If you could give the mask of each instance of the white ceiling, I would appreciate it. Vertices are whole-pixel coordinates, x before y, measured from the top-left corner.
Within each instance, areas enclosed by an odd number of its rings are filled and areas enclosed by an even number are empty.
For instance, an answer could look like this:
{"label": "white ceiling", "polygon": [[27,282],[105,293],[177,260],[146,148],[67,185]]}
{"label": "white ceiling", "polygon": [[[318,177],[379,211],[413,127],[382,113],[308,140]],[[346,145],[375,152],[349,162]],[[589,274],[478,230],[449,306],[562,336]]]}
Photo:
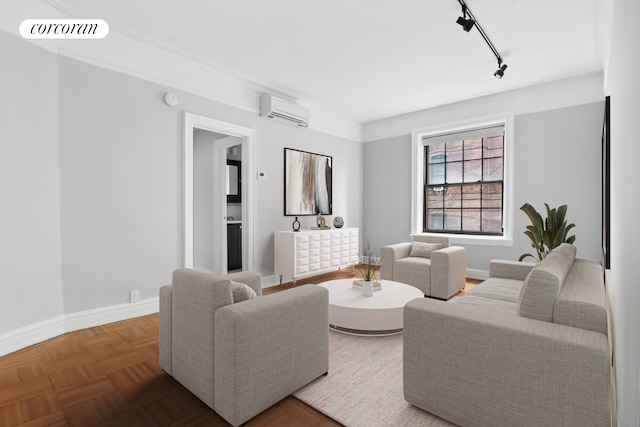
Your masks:
{"label": "white ceiling", "polygon": [[468,0],[467,4],[509,67],[501,81],[493,77],[497,61],[477,30],[466,33],[455,22],[461,11],[457,0],[232,0],[47,0],[48,4],[76,17],[105,19],[112,29],[153,43],[211,65],[218,69],[341,115],[350,120],[362,123],[488,94],[550,81],[602,72],[602,2],[597,0],[494,0],[490,1]]}

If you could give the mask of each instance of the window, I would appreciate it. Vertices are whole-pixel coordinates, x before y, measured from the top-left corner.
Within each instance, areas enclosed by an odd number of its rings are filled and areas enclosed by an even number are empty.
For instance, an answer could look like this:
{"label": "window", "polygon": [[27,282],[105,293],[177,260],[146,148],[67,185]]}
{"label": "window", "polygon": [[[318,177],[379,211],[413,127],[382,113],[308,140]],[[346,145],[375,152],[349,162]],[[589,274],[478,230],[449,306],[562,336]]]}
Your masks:
{"label": "window", "polygon": [[441,232],[492,235],[502,235],[503,169],[504,126],[497,126],[474,131],[427,137],[423,137],[425,166],[426,166],[423,228],[423,232]]}
{"label": "window", "polygon": [[511,244],[510,215],[512,200],[509,183],[510,160],[509,137],[507,130],[508,119],[503,119],[481,124],[466,124],[445,130],[434,130],[414,131],[414,178],[413,223],[412,232],[417,234],[426,233],[449,234],[454,242],[476,243],[480,240],[500,242],[494,244]]}

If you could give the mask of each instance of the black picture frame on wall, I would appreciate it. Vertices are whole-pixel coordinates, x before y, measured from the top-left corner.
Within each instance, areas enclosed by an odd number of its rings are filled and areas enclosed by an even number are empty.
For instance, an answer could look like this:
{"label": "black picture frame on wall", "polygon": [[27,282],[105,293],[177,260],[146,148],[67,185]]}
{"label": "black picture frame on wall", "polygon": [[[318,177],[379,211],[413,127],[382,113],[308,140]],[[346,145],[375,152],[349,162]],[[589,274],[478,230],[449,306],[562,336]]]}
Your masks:
{"label": "black picture frame on wall", "polygon": [[610,269],[611,254],[610,245],[610,223],[611,219],[610,212],[610,125],[610,96],[605,97],[605,104],[602,135],[602,237],[603,265],[604,269]]}
{"label": "black picture frame on wall", "polygon": [[284,147],[284,216],[291,216],[318,215],[332,215],[332,157]]}

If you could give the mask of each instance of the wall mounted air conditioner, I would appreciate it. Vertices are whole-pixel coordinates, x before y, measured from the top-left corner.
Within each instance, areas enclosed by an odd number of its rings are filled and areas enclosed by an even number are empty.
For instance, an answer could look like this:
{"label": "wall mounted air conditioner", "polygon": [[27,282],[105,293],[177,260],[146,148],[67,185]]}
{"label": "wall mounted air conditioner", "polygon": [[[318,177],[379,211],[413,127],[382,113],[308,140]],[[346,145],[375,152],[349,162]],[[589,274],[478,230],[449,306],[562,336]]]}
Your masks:
{"label": "wall mounted air conditioner", "polygon": [[275,120],[284,123],[301,127],[308,127],[310,116],[310,110],[306,108],[289,101],[285,100],[266,94],[261,94],[260,106],[261,116],[267,118]]}

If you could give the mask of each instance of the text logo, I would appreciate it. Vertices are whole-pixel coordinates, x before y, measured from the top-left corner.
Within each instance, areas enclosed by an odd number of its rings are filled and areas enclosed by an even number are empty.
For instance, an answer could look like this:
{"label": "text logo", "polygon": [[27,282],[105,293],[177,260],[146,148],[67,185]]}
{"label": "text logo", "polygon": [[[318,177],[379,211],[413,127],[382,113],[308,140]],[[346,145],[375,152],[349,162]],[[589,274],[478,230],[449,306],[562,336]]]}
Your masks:
{"label": "text logo", "polygon": [[19,29],[20,33],[24,38],[31,39],[102,39],[109,33],[109,26],[104,20],[98,19],[27,19],[21,23]]}

